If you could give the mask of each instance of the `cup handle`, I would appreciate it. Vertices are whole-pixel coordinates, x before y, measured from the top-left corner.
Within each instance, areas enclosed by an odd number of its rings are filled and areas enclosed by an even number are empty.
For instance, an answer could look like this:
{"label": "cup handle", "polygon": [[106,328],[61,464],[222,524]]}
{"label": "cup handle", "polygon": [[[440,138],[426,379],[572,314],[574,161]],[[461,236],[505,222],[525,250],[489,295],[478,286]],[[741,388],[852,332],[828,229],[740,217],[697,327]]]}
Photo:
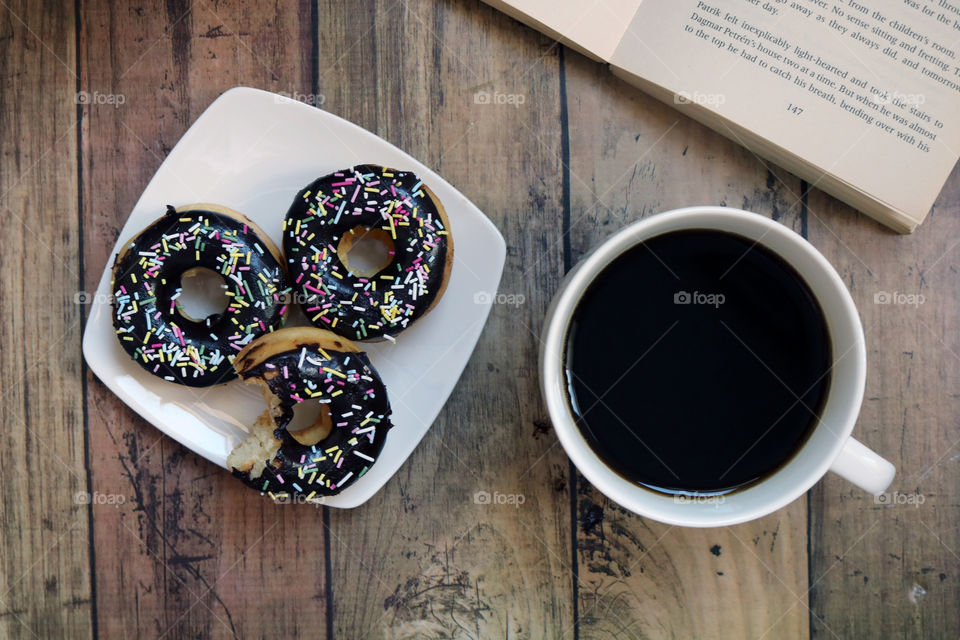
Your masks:
{"label": "cup handle", "polygon": [[881,494],[889,487],[896,473],[894,465],[871,450],[851,436],[844,445],[839,455],[831,465],[830,470],[866,491],[875,495]]}

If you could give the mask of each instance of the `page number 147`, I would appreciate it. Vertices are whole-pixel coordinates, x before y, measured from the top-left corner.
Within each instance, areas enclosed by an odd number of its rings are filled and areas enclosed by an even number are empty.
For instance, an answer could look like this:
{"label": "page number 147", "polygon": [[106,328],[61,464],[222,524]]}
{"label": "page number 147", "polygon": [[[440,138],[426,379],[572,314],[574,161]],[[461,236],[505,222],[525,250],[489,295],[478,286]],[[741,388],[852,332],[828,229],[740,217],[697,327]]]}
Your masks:
{"label": "page number 147", "polygon": [[804,110],[803,107],[798,106],[791,103],[788,106],[787,110],[795,115],[799,115],[803,113]]}

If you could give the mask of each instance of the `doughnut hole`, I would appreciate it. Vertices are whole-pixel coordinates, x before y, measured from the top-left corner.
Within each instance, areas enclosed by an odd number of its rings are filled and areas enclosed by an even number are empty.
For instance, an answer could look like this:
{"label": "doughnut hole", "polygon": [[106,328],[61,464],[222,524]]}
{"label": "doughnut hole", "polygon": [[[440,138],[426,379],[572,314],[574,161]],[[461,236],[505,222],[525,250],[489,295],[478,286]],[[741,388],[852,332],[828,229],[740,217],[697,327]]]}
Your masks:
{"label": "doughnut hole", "polygon": [[176,300],[176,308],[182,317],[197,322],[202,321],[210,316],[223,313],[229,304],[228,287],[222,276],[214,271],[204,267],[194,267],[184,272],[181,276],[179,285],[180,293]]}
{"label": "doughnut hole", "polygon": [[286,428],[289,434],[302,445],[311,446],[320,442],[328,436],[332,429],[332,420],[328,404],[322,403],[315,399],[308,399],[298,403],[293,408],[294,415]]}
{"label": "doughnut hole", "polygon": [[343,235],[337,247],[337,255],[343,265],[351,272],[360,277],[369,278],[380,272],[392,262],[395,256],[395,246],[390,234],[382,229],[358,226]]}

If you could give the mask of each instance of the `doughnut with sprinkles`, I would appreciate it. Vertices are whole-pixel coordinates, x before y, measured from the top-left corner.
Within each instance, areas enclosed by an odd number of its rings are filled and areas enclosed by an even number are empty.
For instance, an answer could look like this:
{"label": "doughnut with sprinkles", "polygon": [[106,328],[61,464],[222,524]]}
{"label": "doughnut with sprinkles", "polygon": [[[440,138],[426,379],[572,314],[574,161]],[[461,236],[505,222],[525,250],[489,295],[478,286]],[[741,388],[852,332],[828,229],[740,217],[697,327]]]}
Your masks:
{"label": "doughnut with sprinkles", "polygon": [[[269,405],[268,417],[257,421],[249,435],[228,456],[227,465],[245,484],[277,499],[297,495],[309,502],[338,493],[364,475],[377,460],[391,426],[391,410],[385,387],[365,353],[354,343],[329,331],[308,327],[282,329],[259,338],[243,350],[234,361],[235,370],[245,382],[259,385]],[[296,405],[309,400],[319,401],[322,411],[314,424],[296,431],[289,429]]]}
{"label": "doughnut with sprinkles", "polygon": [[[134,361],[147,371],[168,381],[195,387],[204,387],[229,381],[236,376],[231,364],[238,353],[255,338],[283,326],[289,295],[280,251],[252,221],[236,211],[215,204],[196,204],[178,208],[169,205],[166,213],[125,244],[114,263],[111,289],[114,327],[121,345]],[[197,267],[212,270],[223,278],[230,303],[223,312],[200,320],[188,317],[177,300],[181,293],[181,276]]]}
{"label": "doughnut with sprinkles", "polygon": [[[283,227],[283,247],[294,291],[312,325],[355,340],[391,339],[436,306],[447,284],[453,264],[453,247],[449,221],[441,203],[415,173],[371,165],[358,165],[317,179],[298,192],[287,214]],[[348,254],[354,243],[364,236],[375,238],[388,247],[389,262],[379,269],[368,271],[350,268]]]}

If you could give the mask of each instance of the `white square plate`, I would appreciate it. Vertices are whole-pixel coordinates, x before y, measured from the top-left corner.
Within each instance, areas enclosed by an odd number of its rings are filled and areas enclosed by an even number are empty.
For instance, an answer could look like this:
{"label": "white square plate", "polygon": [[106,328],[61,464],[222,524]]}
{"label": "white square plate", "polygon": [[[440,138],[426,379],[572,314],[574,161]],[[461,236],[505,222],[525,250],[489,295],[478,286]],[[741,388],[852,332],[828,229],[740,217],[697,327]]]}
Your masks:
{"label": "white square plate", "polygon": [[317,177],[357,164],[368,163],[415,171],[428,184],[446,208],[454,240],[455,260],[448,286],[438,305],[426,316],[397,336],[397,342],[361,343],[387,386],[395,425],[376,464],[361,478],[338,495],[325,499],[326,505],[344,508],[357,507],[376,493],[399,468],[426,433],[457,382],[479,338],[491,306],[491,294],[497,291],[505,259],[505,242],[495,226],[458,191],[430,169],[381,138],[341,118],[302,103],[264,91],[240,87],[223,93],[193,124],[159,168],[129,216],[100,279],[83,340],[83,354],[90,368],[118,397],[164,433],[224,469],[227,455],[246,435],[267,404],[254,387],[238,380],[201,390],[167,382],[142,370],[121,348],[113,330],[110,294],[112,259],[126,241],[163,214],[167,204],[218,203],[240,211],[257,223],[280,247],[282,221],[297,191]]}

